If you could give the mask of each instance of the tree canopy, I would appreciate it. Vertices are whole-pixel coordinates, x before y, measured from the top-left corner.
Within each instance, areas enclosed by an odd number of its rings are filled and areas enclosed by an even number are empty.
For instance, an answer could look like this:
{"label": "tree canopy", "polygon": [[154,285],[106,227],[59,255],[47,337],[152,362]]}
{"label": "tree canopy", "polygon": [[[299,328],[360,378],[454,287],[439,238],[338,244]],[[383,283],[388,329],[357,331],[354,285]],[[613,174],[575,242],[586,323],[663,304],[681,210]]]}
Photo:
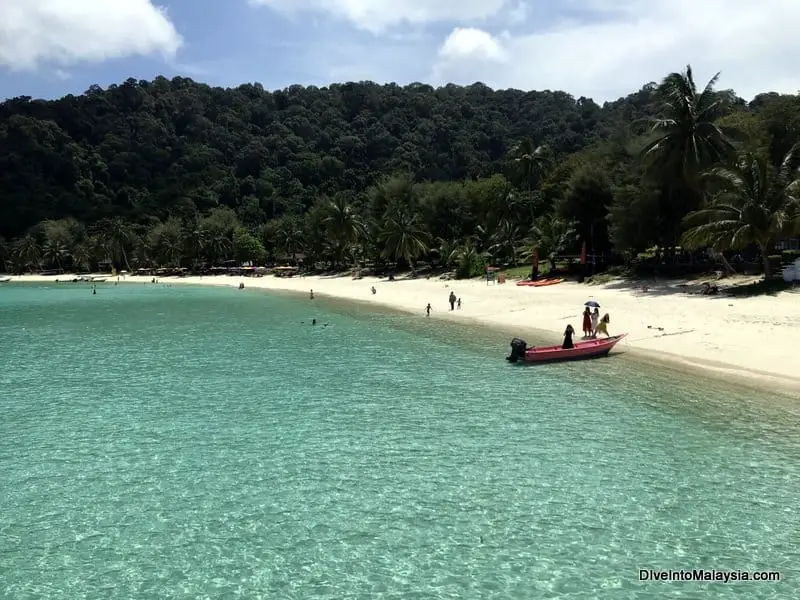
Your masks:
{"label": "tree canopy", "polygon": [[[475,271],[486,258],[514,263],[540,243],[543,257],[577,250],[587,241],[593,253],[630,257],[650,246],[674,247],[687,228],[686,214],[709,208],[714,191],[706,186],[706,170],[736,167],[742,153],[781,174],[783,189],[790,187],[796,172],[782,172],[784,158],[800,139],[800,96],[766,93],[746,103],[732,92],[716,90],[717,77],[698,89],[689,67],[617,101],[602,105],[558,91],[493,90],[479,83],[470,86],[380,85],[369,82],[338,84],[324,88],[295,86],[271,92],[256,83],[223,90],[182,78],[126,82],[51,101],[19,97],[0,103],[0,269],[89,269],[104,261],[122,268],[268,261],[298,257],[340,265],[369,260],[395,261],[411,265],[421,259],[473,264],[465,272]],[[785,226],[757,238],[764,253],[782,235],[795,234]],[[789,201],[782,223],[796,223],[795,204]]]}

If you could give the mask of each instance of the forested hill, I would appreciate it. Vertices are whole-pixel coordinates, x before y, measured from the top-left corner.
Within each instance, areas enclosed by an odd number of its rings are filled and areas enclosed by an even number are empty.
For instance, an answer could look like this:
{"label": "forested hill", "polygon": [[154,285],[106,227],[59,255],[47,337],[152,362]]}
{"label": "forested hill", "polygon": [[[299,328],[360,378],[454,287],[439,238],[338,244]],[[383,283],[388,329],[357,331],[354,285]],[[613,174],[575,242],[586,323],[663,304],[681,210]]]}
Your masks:
{"label": "forested hill", "polygon": [[[483,260],[515,263],[521,248],[551,256],[590,242],[591,252],[630,256],[652,244],[672,247],[684,230],[684,218],[716,193],[702,184],[700,174],[717,165],[737,166],[741,152],[754,152],[747,160],[765,160],[773,168],[759,189],[787,183],[770,177],[800,136],[800,98],[766,93],[748,104],[727,91],[696,87],[690,68],[605,106],[561,92],[494,91],[480,83],[468,87],[350,83],[321,88],[296,86],[270,93],[257,84],[230,89],[214,88],[183,78],[136,81],[50,101],[15,98],[0,104],[0,269],[91,268],[109,261],[119,266],[168,264],[183,265],[306,254],[311,260],[332,263],[378,259],[412,261],[420,258],[466,264],[465,272],[479,272]],[[767,252],[785,228],[765,236],[709,238],[708,229],[690,244],[710,243],[721,249],[753,243]],[[772,223],[790,222],[780,214]],[[759,212],[742,212],[755,220]]]}
{"label": "forested hill", "polygon": [[609,123],[602,109],[590,100],[576,100],[564,92],[493,91],[480,83],[466,88],[453,85],[437,89],[421,84],[406,86],[353,83],[322,88],[296,86],[270,93],[258,85],[244,85],[234,89],[214,88],[182,78],[159,78],[152,82],[130,80],[106,90],[95,87],[80,95],[49,102],[18,98],[0,104],[0,221],[3,235],[13,237],[42,220],[70,216],[86,222],[117,215],[136,220],[152,215],[163,217],[175,210],[204,210],[220,205],[233,207],[242,217],[254,213],[267,219],[284,210],[306,210],[318,196],[344,190],[361,193],[385,175],[410,172],[417,180],[463,180],[504,172],[512,145],[529,138],[549,146],[556,155],[575,153],[608,133]]}

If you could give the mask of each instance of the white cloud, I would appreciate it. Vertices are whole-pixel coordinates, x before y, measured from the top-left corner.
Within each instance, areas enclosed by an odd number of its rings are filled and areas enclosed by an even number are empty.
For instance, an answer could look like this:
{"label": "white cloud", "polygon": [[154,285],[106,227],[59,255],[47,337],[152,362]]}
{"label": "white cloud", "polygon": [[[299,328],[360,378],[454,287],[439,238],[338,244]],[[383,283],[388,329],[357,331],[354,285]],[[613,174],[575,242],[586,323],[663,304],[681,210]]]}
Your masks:
{"label": "white cloud", "polygon": [[43,64],[70,65],[82,62],[96,62],[133,55],[147,55],[160,53],[168,57],[174,56],[182,43],[181,37],[163,9],[156,6],[149,0],[0,0],[0,65],[15,70],[33,70]]}
{"label": "white cloud", "polygon": [[323,13],[349,22],[359,29],[378,34],[390,28],[402,25],[423,25],[433,23],[449,22],[469,23],[487,19],[497,15],[510,5],[510,0],[249,0],[251,4],[265,6],[286,15],[298,15],[304,13]]}
{"label": "white cloud", "polygon": [[613,99],[636,90],[649,81],[659,80],[669,72],[682,69],[688,62],[693,65],[700,86],[715,72],[722,71],[720,87],[731,88],[744,97],[771,90],[789,93],[800,91],[800,74],[795,64],[800,51],[800,3],[795,0],[763,0],[760,4],[747,0],[707,0],[701,3],[688,0],[568,0],[570,14],[582,16],[584,20],[536,24],[537,32],[507,37],[471,30],[470,39],[481,40],[482,47],[498,48],[491,56],[474,51],[458,53],[453,49],[464,47],[464,30],[456,27],[442,45],[430,77],[434,83],[481,81],[493,87],[507,88],[566,90],[576,96],[585,95],[599,101]]}
{"label": "white cloud", "polygon": [[[266,6],[289,16],[319,16],[377,35],[370,46],[381,52],[386,69],[375,73],[376,62],[369,51],[353,55],[352,64],[336,66],[346,72],[371,72],[376,80],[427,80],[434,84],[483,82],[495,88],[558,89],[604,101],[622,96],[691,63],[701,84],[717,71],[723,71],[719,86],[730,87],[746,98],[767,89],[795,94],[800,88],[800,73],[794,65],[800,52],[800,3],[796,0],[704,0],[563,0],[557,3],[548,0],[407,0],[247,0],[252,4]],[[391,50],[398,58],[389,60],[385,44],[410,27],[437,34],[444,25],[453,32],[441,42],[438,52],[411,42]],[[325,44],[351,45],[348,30],[338,27],[336,40],[326,39]],[[512,27],[512,34],[501,34],[495,27]],[[325,55],[317,56],[317,68],[325,65]]]}
{"label": "white cloud", "polygon": [[503,47],[502,42],[483,30],[472,28],[456,28],[446,39],[439,52],[440,57],[446,61],[479,60],[485,63],[506,62],[509,58]]}

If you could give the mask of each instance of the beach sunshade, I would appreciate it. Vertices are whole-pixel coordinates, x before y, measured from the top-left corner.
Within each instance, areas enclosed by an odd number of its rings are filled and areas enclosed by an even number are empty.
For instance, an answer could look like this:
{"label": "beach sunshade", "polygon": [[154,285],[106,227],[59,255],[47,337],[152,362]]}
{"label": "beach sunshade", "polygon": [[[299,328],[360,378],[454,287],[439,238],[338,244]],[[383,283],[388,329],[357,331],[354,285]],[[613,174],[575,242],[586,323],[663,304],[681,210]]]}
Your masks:
{"label": "beach sunshade", "polygon": [[598,308],[601,306],[595,301],[589,301],[585,303],[585,307],[586,306],[594,308]]}

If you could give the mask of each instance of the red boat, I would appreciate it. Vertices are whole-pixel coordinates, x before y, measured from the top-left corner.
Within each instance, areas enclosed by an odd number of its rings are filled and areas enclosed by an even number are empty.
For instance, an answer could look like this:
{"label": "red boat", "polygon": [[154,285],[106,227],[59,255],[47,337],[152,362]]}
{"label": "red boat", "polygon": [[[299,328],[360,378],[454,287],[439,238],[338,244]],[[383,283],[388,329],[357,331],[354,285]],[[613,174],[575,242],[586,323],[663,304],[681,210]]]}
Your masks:
{"label": "red boat", "polygon": [[541,363],[547,363],[580,360],[603,357],[608,355],[610,350],[628,334],[622,334],[605,338],[598,338],[574,342],[574,347],[569,349],[563,349],[561,345],[541,347],[528,347],[526,342],[518,338],[514,338],[511,343],[511,353],[507,358],[508,362]]}
{"label": "red boat", "polygon": [[517,286],[537,287],[548,286],[558,284],[565,280],[562,278],[546,278],[548,279],[533,280],[529,280],[521,281],[517,282]]}

